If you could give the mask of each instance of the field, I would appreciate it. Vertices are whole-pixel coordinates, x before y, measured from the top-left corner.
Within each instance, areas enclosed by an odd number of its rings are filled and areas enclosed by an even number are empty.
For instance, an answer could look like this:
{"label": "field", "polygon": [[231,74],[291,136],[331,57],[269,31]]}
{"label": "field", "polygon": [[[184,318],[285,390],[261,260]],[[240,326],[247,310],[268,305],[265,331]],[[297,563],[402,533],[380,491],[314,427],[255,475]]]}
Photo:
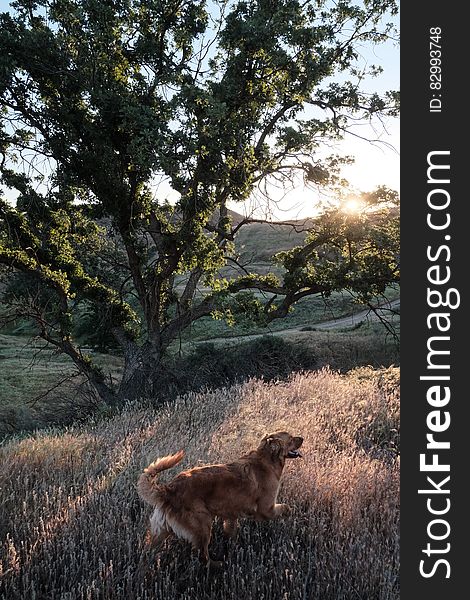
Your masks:
{"label": "field", "polygon": [[[398,1],[284,2],[74,1],[8,0],[0,13],[1,82],[0,165],[0,600],[399,600],[399,379],[400,275],[399,194],[394,189],[394,125],[399,113],[399,85],[383,86],[392,59],[388,47],[381,60],[378,44],[396,46]],[[223,567],[208,569],[182,540],[168,539],[159,551],[145,543],[150,509],[139,498],[135,486],[143,469],[156,458],[185,449],[181,468],[234,460],[280,429],[303,438],[302,457],[291,451],[276,501],[290,505],[283,518],[263,523],[245,517],[236,540],[224,538],[220,520],[214,520],[211,554]],[[210,496],[217,485],[209,481],[203,491]],[[258,516],[265,504],[256,497]],[[186,509],[178,491],[172,496]],[[199,521],[206,507],[197,505]]]}
{"label": "field", "polygon": [[[398,350],[395,340],[379,322],[343,322],[324,329],[325,321],[353,315],[364,309],[345,294],[335,293],[327,300],[317,297],[302,299],[287,317],[264,329],[242,319],[233,326],[207,318],[195,323],[169,353],[167,390],[159,392],[166,403],[157,407],[160,398],[116,412],[95,404],[70,360],[38,340],[31,341],[32,327],[23,321],[0,333],[0,441],[0,506],[0,600],[171,600],[240,600],[398,600],[399,451]],[[279,500],[291,504],[292,512],[286,519],[262,524],[245,520],[236,542],[224,540],[220,523],[215,523],[211,548],[214,558],[226,560],[221,572],[206,572],[183,541],[171,540],[159,554],[149,550],[143,543],[149,511],[136,495],[135,484],[141,469],[158,456],[184,448],[187,454],[182,467],[231,459],[254,447],[266,432],[282,428],[304,437],[303,459],[287,462]],[[238,244],[241,258],[260,272],[271,272],[270,255],[301,243],[304,236],[291,227],[254,224],[244,229]],[[117,380],[123,358],[112,354],[100,354],[88,345],[84,351],[89,352],[111,380]],[[390,302],[399,298],[399,290],[390,288],[386,294]],[[399,314],[393,321],[399,327]]]}
{"label": "field", "polygon": [[[0,440],[2,434],[40,427],[53,423],[69,422],[90,410],[90,399],[82,386],[84,378],[78,375],[71,361],[67,356],[58,354],[41,340],[32,341],[28,336],[0,335]],[[108,355],[98,355],[98,361],[110,376],[115,375],[120,366],[121,359]]]}
{"label": "field", "polygon": [[[365,323],[344,329],[323,331],[299,324],[297,328],[274,331],[269,338],[252,338],[252,334],[246,333],[240,338],[209,337],[207,341],[187,341],[181,348],[176,348],[170,372],[176,373],[179,384],[174,393],[183,393],[189,389],[197,389],[209,386],[216,387],[241,378],[256,376],[281,378],[291,370],[318,368],[326,365],[345,371],[359,365],[386,366],[399,363],[398,349],[394,340],[379,323]],[[68,424],[87,415],[96,408],[85,390],[83,377],[79,376],[68,357],[58,354],[39,340],[32,343],[28,336],[0,335],[0,436],[55,424]],[[122,358],[93,352],[94,359],[102,367],[109,378],[114,379],[118,376]],[[269,339],[283,345],[274,355]]]}
{"label": "field", "polygon": [[[11,439],[0,448],[2,505],[3,518],[0,525],[0,596],[3,600],[30,599],[192,599],[353,600],[390,600],[398,598],[398,514],[399,492],[398,447],[398,369],[359,368],[343,375],[326,369],[292,376],[288,381],[268,383],[256,380],[211,392],[186,394],[161,410],[135,405],[112,417],[60,430],[48,430]],[[136,496],[135,481],[142,468],[156,457],[185,447],[187,454],[182,467],[208,462],[229,460],[252,448],[264,433],[282,428],[304,436],[303,458],[287,463],[279,499],[292,505],[292,514],[282,521],[259,524],[245,520],[236,543],[223,541],[219,524],[214,525],[213,556],[225,555],[226,564],[220,572],[208,573],[192,556],[185,542],[171,541],[157,556],[142,545],[149,511]]]}
{"label": "field", "polygon": [[[230,338],[236,336],[247,336],[255,334],[264,334],[272,332],[282,332],[286,330],[299,329],[315,326],[326,321],[338,319],[349,316],[364,310],[364,306],[354,301],[350,294],[335,292],[329,298],[313,297],[303,298],[294,306],[285,318],[272,321],[267,328],[255,324],[250,320],[241,318],[232,326],[227,325],[225,321],[205,318],[195,322],[182,338],[186,341],[198,341],[222,338]],[[386,297],[375,300],[377,304],[390,302],[399,298],[399,289],[391,287],[387,289]]]}

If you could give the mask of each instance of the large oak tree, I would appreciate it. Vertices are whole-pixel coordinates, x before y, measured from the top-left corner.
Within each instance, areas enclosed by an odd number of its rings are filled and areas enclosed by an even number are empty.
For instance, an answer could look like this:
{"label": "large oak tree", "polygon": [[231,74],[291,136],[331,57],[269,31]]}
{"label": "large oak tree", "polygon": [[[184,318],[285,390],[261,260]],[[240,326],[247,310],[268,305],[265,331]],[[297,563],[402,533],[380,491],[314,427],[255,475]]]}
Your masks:
{"label": "large oak tree", "polygon": [[[231,277],[223,277],[227,263],[237,265],[233,241],[250,219],[233,222],[228,204],[243,201],[273,176],[286,181],[298,173],[314,185],[334,186],[339,159],[320,159],[322,144],[346,133],[350,120],[397,113],[397,93],[380,95],[362,92],[363,73],[357,65],[362,45],[384,42],[392,30],[386,19],[397,12],[395,0],[331,1],[267,0],[239,1],[134,0],[16,0],[10,12],[0,15],[0,94],[1,98],[0,165],[3,186],[17,192],[16,204],[0,199],[0,262],[39,284],[38,293],[23,302],[22,313],[34,320],[40,336],[70,356],[101,398],[110,403],[145,394],[158,394],[158,375],[165,352],[182,331],[200,318],[249,308],[261,322],[283,317],[299,298],[346,288],[366,300],[398,279],[398,236],[395,194],[383,189],[364,197],[370,209],[355,217],[334,209],[314,220],[303,245],[275,256],[281,275],[265,275],[235,267]],[[99,315],[123,350],[124,366],[120,386],[113,387],[73,339],[74,318],[85,307]],[[177,198],[172,204],[159,197],[156,183],[165,177]]]}

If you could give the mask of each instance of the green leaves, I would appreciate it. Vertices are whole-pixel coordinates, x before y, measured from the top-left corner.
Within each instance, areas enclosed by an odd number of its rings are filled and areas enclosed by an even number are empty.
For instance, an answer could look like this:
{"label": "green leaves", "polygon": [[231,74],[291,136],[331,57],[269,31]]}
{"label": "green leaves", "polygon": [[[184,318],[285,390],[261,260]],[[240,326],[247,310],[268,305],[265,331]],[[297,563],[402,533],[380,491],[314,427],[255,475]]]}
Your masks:
{"label": "green leaves", "polygon": [[103,304],[109,305],[113,310],[115,323],[132,329],[135,314],[129,306],[122,302],[117,292],[100,282],[98,278],[86,272],[83,262],[86,257],[82,254],[84,246],[92,247],[93,239],[99,241],[97,225],[87,220],[80,208],[70,206],[67,212],[63,209],[51,210],[43,203],[41,215],[33,210],[34,221],[28,214],[12,207],[7,202],[0,200],[0,228],[3,233],[0,236],[0,262],[32,276],[39,280],[43,286],[51,288],[57,295],[57,302],[63,305],[61,309],[64,313],[68,312],[69,303],[78,296]]}
{"label": "green leaves", "polygon": [[[361,217],[333,211],[318,220],[305,245],[276,256],[283,276],[253,273],[239,265],[236,276],[227,275],[227,263],[238,263],[233,244],[241,224],[233,223],[228,204],[247,200],[273,176],[294,181],[298,172],[310,184],[336,191],[342,184],[340,167],[348,158],[319,156],[322,143],[342,137],[352,119],[398,114],[398,93],[380,95],[362,90],[364,72],[359,57],[361,44],[385,40],[392,30],[383,17],[395,13],[396,3],[390,0],[300,2],[296,0],[215,1],[145,0],[17,0],[11,13],[0,15],[0,93],[3,106],[0,133],[0,171],[2,184],[19,194],[15,207],[5,201],[0,206],[2,262],[31,276],[53,291],[58,311],[99,315],[109,331],[118,326],[134,337],[139,329],[156,356],[193,320],[212,313],[230,318],[241,313],[268,320],[282,316],[303,295],[347,287],[364,297],[396,278],[397,230],[389,208],[374,212],[372,208],[397,202],[392,193],[383,190],[364,198],[371,210]],[[72,326],[64,315],[62,335],[68,336]],[[258,290],[268,295],[264,303],[253,293]]]}
{"label": "green leaves", "polygon": [[349,213],[343,208],[328,211],[314,222],[314,231],[306,238],[306,245],[277,255],[277,260],[287,270],[283,282],[290,288],[299,289],[316,285],[321,286],[325,293],[346,289],[357,295],[361,301],[366,302],[375,296],[383,293],[388,285],[399,281],[399,215],[396,205],[396,194],[384,188],[380,188],[373,193],[365,195],[364,202],[370,201],[361,207],[357,213]]}

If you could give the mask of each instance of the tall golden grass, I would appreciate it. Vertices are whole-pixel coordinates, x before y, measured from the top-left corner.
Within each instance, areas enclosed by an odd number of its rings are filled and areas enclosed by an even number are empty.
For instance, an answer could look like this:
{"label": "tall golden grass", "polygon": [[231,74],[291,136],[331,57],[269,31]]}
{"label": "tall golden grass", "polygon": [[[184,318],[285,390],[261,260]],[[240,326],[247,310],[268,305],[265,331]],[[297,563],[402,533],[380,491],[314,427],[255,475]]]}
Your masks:
{"label": "tall golden grass", "polygon": [[[0,598],[5,599],[92,600],[96,599],[161,600],[183,599],[330,600],[386,600],[398,598],[398,515],[399,493],[398,445],[398,370],[359,369],[343,376],[328,370],[295,375],[286,383],[266,383],[257,379],[222,390],[189,394],[158,410],[131,406],[113,418],[62,430],[51,430],[8,441],[0,450],[0,543]],[[287,462],[279,499],[292,505],[292,513],[284,520],[262,523],[244,520],[236,542],[223,540],[220,524],[216,522],[211,550],[216,559],[225,555],[225,565],[219,573],[206,572],[183,541],[172,540],[157,554],[143,544],[149,510],[136,495],[135,482],[142,468],[157,457],[184,448],[187,452],[182,468],[208,462],[227,461],[254,447],[265,432],[282,429],[304,436],[303,458]],[[162,478],[175,476],[170,470]]]}

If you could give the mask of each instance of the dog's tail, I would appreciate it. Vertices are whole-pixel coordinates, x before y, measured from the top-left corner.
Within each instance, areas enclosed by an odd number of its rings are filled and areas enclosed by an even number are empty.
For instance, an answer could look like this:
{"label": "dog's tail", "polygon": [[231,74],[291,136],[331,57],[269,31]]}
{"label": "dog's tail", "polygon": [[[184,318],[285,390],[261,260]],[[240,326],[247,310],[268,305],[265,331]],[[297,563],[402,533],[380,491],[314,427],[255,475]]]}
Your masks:
{"label": "dog's tail", "polygon": [[158,473],[173,467],[179,463],[184,458],[184,451],[182,450],[172,455],[166,456],[158,459],[149,465],[140,476],[137,483],[137,490],[140,497],[146,502],[154,506],[156,505],[161,496],[161,487],[157,484],[156,477]]}

